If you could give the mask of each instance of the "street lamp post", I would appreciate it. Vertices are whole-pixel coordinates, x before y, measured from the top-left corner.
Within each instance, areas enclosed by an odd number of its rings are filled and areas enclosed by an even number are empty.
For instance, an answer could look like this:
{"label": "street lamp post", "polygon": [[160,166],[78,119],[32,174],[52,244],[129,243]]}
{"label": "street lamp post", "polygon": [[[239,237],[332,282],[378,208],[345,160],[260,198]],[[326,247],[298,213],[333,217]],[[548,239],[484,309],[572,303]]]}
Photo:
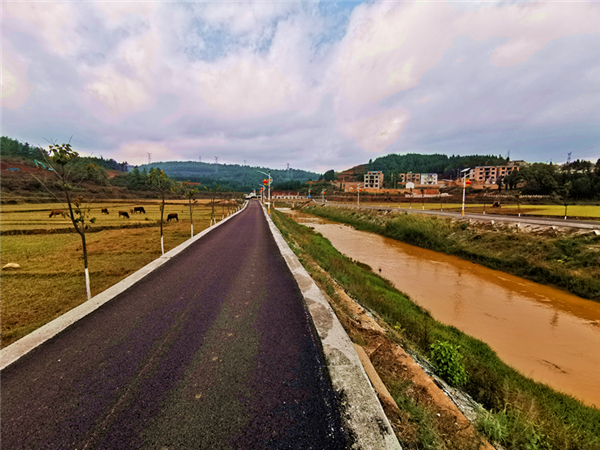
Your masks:
{"label": "street lamp post", "polygon": [[466,168],[461,171],[461,174],[463,174],[463,188],[462,207],[462,211],[461,215],[464,216],[465,214],[465,206],[466,186],[466,175],[470,168]]}
{"label": "street lamp post", "polygon": [[267,182],[268,188],[268,199],[267,204],[268,210],[268,214],[270,214],[271,196],[270,190],[270,186],[272,181],[272,178],[270,174],[270,169],[267,174],[261,171],[258,171],[261,173],[268,176],[268,184]]}
{"label": "street lamp post", "polygon": [[362,185],[362,183],[359,183],[357,186],[357,206],[360,207],[360,192]]}

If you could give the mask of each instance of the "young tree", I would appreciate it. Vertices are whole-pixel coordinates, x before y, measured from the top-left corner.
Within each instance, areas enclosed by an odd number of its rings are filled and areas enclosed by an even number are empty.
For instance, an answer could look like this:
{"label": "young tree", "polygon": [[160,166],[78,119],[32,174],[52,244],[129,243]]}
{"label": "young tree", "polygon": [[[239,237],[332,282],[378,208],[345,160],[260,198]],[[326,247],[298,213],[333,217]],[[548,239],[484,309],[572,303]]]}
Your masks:
{"label": "young tree", "polygon": [[484,215],[486,214],[486,210],[487,196],[489,192],[490,188],[489,186],[484,186],[484,199],[483,203],[484,203],[483,209],[483,213]]}
{"label": "young tree", "polygon": [[518,209],[518,217],[521,217],[520,207],[521,201],[521,192],[519,191],[515,193],[514,192],[514,196],[517,203]]}
{"label": "young tree", "polygon": [[217,186],[213,188],[209,188],[206,186],[204,186],[204,189],[208,191],[210,196],[212,208],[211,213],[211,225],[212,225],[214,218],[216,223],[215,214],[215,201],[217,194],[217,193],[220,189],[220,188],[219,184]]}
{"label": "young tree", "polygon": [[[83,204],[84,202],[81,196],[75,197],[73,192],[75,183],[79,184],[83,179],[76,180],[72,171],[73,165],[77,162],[79,155],[76,151],[72,150],[70,143],[58,145],[55,144],[49,145],[50,153],[48,162],[53,171],[49,171],[56,180],[56,185],[62,192],[68,208],[68,215],[76,232],[79,234],[82,242],[82,255],[84,263],[84,270],[87,299],[91,300],[91,294],[88,264],[88,258],[85,231],[88,227],[87,222],[94,224],[96,219],[90,216],[91,209]],[[41,184],[57,199],[62,202],[48,187],[45,182],[33,176]],[[85,170],[90,173],[95,170],[95,166],[91,164]]]}
{"label": "young tree", "polygon": [[151,170],[148,176],[148,180],[146,182],[152,189],[158,192],[161,199],[162,200],[160,210],[161,210],[160,229],[161,251],[164,256],[163,220],[164,216],[165,197],[167,192],[171,191],[174,186],[174,181],[170,178],[159,168],[156,168]]}
{"label": "young tree", "polygon": [[561,199],[565,207],[564,219],[566,220],[567,218],[567,210],[569,197],[572,185],[570,181],[564,184],[560,190],[561,192]]}
{"label": "young tree", "polygon": [[[188,181],[181,182],[173,189],[177,192],[180,193],[187,198],[188,198],[190,211],[191,235],[193,238],[193,226],[192,205],[192,201],[195,195],[199,190],[198,188],[193,188],[191,184],[190,185],[190,180],[186,180]],[[193,203],[196,203],[195,199]]]}

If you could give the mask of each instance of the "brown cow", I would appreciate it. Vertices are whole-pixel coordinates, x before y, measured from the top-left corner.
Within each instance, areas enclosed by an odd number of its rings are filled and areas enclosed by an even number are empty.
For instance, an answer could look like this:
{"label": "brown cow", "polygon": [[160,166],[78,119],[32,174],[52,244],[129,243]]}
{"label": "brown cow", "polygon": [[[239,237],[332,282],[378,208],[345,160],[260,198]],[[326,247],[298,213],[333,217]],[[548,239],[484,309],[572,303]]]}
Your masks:
{"label": "brown cow", "polygon": [[109,212],[107,208],[102,208],[101,211],[101,213],[107,214],[108,216]]}
{"label": "brown cow", "polygon": [[170,213],[169,215],[168,213],[167,222],[168,222],[173,219],[177,220],[178,222],[178,214],[176,213]]}
{"label": "brown cow", "polygon": [[63,210],[52,210],[50,213],[49,217],[51,218],[54,216],[60,216],[65,217],[66,215],[65,211]]}
{"label": "brown cow", "polygon": [[119,211],[118,214],[120,218],[121,216],[129,219],[130,217],[128,212],[126,211]]}
{"label": "brown cow", "polygon": [[133,209],[133,213],[141,213],[146,214],[144,207],[134,207]]}

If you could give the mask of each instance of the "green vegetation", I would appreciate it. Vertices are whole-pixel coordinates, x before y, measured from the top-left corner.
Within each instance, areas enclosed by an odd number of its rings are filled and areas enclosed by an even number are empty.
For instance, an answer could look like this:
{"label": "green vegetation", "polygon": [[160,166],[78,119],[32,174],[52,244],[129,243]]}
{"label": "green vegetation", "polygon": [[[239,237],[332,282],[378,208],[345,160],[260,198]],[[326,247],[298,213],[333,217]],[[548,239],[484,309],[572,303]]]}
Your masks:
{"label": "green vegetation", "polygon": [[270,170],[274,183],[272,188],[280,189],[279,185],[288,182],[294,182],[302,184],[309,180],[315,180],[319,178],[318,174],[311,172],[296,169],[284,170],[279,170],[241,165],[219,164],[211,164],[192,161],[172,161],[139,166],[141,171],[150,171],[154,168],[159,167],[169,176],[177,180],[189,180],[213,188],[219,183],[221,190],[241,191],[249,192],[261,185],[265,177],[263,173]]}
{"label": "green vegetation", "polygon": [[351,225],[358,229],[377,233],[410,244],[460,257],[486,266],[490,268],[503,271],[541,283],[555,286],[587,299],[600,301],[600,237],[593,234],[577,234],[557,235],[551,230],[541,233],[523,232],[516,228],[482,225],[476,226],[446,218],[400,213],[386,215],[376,211],[357,211],[353,209],[314,206],[303,209],[308,213]]}
{"label": "green vegetation", "polygon": [[[480,425],[481,430],[490,434],[499,429],[495,434],[497,440],[505,449],[550,448],[569,450],[587,450],[598,449],[600,445],[600,411],[582,404],[569,396],[558,393],[546,386],[528,379],[503,363],[486,344],[465,334],[453,327],[444,325],[434,320],[428,312],[419,307],[385,280],[339,253],[323,236],[287,218],[279,212],[274,212],[273,219],[303,263],[309,260],[314,261],[345,289],[352,298],[358,299],[362,305],[375,312],[388,324],[398,324],[402,343],[427,356],[431,356],[431,345],[437,342],[447,342],[460,349],[468,379],[464,389],[490,412],[497,424],[488,423]],[[390,391],[401,408],[406,408],[410,401],[403,401],[402,385]],[[424,436],[422,444],[409,448],[431,448],[432,437]],[[431,239],[419,233],[413,228],[412,232],[425,242]],[[415,414],[419,413],[418,408],[414,408]],[[432,242],[440,238],[433,236]]]}
{"label": "green vegetation", "polygon": [[451,343],[446,341],[439,341],[431,345],[431,361],[436,369],[436,373],[450,383],[451,385],[459,387],[463,386],[467,383],[468,379],[464,366],[462,362],[463,357],[459,352],[459,347],[455,346]]}
{"label": "green vegetation", "polygon": [[[22,269],[6,270],[1,271],[2,297],[0,305],[1,325],[1,346],[6,346],[82,303],[86,300],[84,276],[79,265],[82,258],[82,245],[80,237],[74,232],[54,234],[54,230],[74,229],[69,218],[48,218],[48,212],[61,204],[22,205],[2,205],[2,232],[1,247],[3,263],[18,263]],[[160,256],[162,251],[157,244],[160,210],[160,202],[146,203],[106,203],[92,204],[98,221],[85,233],[89,258],[89,275],[92,296],[98,294]],[[165,211],[179,213],[179,222],[165,223],[164,247],[166,252],[190,238],[188,201],[168,202]],[[194,220],[197,232],[209,227],[211,205],[206,203],[194,205]],[[146,210],[146,214],[132,214],[130,219],[118,218],[117,210],[129,210],[141,204]],[[11,231],[37,231],[33,234],[5,235],[7,228]],[[99,213],[102,208],[108,208],[110,215]]]}
{"label": "green vegetation", "polygon": [[591,200],[600,198],[600,158],[595,164],[590,161],[582,160],[577,160],[571,163],[560,166],[551,164],[535,163],[515,171],[505,179],[504,183],[512,189],[519,187],[524,195],[551,195],[556,202],[560,202],[566,207],[569,200]]}
{"label": "green vegetation", "polygon": [[469,167],[483,166],[488,165],[503,165],[507,164],[508,160],[500,156],[486,155],[470,155],[462,156],[454,155],[450,156],[442,154],[433,154],[429,155],[409,153],[410,154],[390,154],[385,156],[379,157],[365,165],[365,170],[380,171],[384,172],[384,184],[388,187],[394,187],[389,184],[394,174],[411,172],[416,173],[436,173],[440,175],[440,178],[451,178],[456,179],[462,169]]}

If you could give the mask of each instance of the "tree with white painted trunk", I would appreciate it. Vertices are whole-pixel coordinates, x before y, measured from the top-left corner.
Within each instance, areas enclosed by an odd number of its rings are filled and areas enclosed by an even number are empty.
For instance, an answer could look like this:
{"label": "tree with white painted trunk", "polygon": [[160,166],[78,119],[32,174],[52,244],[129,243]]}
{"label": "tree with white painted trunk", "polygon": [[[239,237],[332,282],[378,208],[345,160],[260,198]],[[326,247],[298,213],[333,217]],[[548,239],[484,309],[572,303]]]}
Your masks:
{"label": "tree with white painted trunk", "polygon": [[154,190],[158,192],[161,200],[161,205],[160,232],[161,252],[164,256],[164,245],[163,228],[164,210],[166,193],[172,190],[175,185],[174,181],[170,178],[159,168],[156,168],[151,170],[148,176],[147,184]]}
{"label": "tree with white painted trunk", "polygon": [[[91,299],[90,279],[89,277],[87,248],[85,232],[89,225],[95,223],[96,219],[90,216],[91,208],[84,204],[84,199],[80,196],[74,198],[74,188],[83,181],[74,179],[72,168],[74,162],[79,158],[79,154],[71,148],[70,143],[58,145],[54,144],[49,146],[48,166],[51,170],[47,172],[54,178],[55,186],[59,188],[64,195],[63,199],[58,198],[48,187],[48,180],[42,180],[34,175],[34,178],[62,203],[66,201],[68,209],[68,215],[76,231],[80,236],[82,243],[82,256],[84,263],[84,270],[87,300]],[[97,169],[91,163],[86,169],[87,172],[92,172]]]}
{"label": "tree with white painted trunk", "polygon": [[[198,188],[193,188],[189,180],[181,182],[181,180],[178,185],[173,188],[174,191],[179,193],[188,199],[189,203],[190,213],[191,233],[191,237],[193,237],[193,224],[192,205],[192,201],[195,195],[199,190]],[[194,204],[198,201],[194,200]]]}

